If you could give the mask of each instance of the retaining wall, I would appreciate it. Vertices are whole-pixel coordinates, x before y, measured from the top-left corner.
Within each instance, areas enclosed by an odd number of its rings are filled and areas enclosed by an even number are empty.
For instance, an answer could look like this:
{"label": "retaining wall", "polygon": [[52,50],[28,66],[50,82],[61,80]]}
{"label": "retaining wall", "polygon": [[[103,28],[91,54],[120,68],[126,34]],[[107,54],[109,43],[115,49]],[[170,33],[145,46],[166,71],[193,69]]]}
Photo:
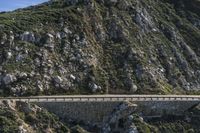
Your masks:
{"label": "retaining wall", "polygon": [[[51,112],[57,115],[61,118],[73,119],[76,120],[86,122],[101,123],[105,117],[112,113],[113,109],[121,103],[120,101],[84,101],[86,102],[80,101],[73,101],[69,102],[37,102],[36,104],[40,106],[45,108]],[[132,101],[133,103],[138,105],[137,106],[136,113],[138,113],[144,116],[158,116],[164,114],[180,114],[187,110],[193,106],[199,103],[199,101]]]}

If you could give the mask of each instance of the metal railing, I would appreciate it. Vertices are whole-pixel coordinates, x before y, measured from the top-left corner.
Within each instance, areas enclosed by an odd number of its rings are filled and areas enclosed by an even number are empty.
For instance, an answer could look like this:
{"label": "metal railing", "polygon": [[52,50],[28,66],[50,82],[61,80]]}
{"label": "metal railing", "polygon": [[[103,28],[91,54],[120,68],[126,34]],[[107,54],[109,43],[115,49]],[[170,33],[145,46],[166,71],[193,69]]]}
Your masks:
{"label": "metal railing", "polygon": [[44,96],[26,97],[1,97],[0,100],[13,100],[18,101],[37,102],[66,102],[81,101],[85,102],[100,101],[200,101],[200,96],[186,95],[76,95],[72,96],[68,95],[70,96]]}

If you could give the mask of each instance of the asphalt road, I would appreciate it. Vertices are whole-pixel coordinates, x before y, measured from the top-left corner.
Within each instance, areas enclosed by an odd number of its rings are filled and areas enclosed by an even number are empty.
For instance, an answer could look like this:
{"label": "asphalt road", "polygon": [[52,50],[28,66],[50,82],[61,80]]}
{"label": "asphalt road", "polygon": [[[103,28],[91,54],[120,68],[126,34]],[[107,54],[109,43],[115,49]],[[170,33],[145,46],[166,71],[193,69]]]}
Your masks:
{"label": "asphalt road", "polygon": [[62,95],[56,96],[41,96],[23,97],[1,97],[0,100],[13,100],[18,101],[37,102],[60,102],[81,101],[85,102],[86,101],[90,102],[95,101],[200,101],[200,95]]}

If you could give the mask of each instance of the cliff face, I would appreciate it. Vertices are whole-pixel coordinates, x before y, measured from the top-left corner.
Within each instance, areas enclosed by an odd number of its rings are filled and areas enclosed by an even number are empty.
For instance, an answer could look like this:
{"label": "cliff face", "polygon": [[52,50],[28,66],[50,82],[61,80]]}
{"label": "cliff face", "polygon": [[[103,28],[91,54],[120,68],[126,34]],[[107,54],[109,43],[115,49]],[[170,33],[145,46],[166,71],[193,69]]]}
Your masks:
{"label": "cliff face", "polygon": [[200,87],[200,2],[196,0],[115,0],[54,0],[37,6],[17,10],[13,12],[0,13],[0,91],[5,95],[71,94],[78,93],[86,94],[91,93],[108,93],[151,94],[197,93]]}

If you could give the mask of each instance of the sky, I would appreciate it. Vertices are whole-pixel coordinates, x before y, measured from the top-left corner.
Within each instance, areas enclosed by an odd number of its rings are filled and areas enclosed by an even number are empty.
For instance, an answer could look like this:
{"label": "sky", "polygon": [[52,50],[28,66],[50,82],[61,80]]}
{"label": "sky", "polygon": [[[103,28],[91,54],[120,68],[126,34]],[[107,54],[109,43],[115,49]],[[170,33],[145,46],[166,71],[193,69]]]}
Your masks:
{"label": "sky", "polygon": [[0,0],[0,11],[11,11],[16,9],[25,7],[38,4],[48,1],[49,0]]}

